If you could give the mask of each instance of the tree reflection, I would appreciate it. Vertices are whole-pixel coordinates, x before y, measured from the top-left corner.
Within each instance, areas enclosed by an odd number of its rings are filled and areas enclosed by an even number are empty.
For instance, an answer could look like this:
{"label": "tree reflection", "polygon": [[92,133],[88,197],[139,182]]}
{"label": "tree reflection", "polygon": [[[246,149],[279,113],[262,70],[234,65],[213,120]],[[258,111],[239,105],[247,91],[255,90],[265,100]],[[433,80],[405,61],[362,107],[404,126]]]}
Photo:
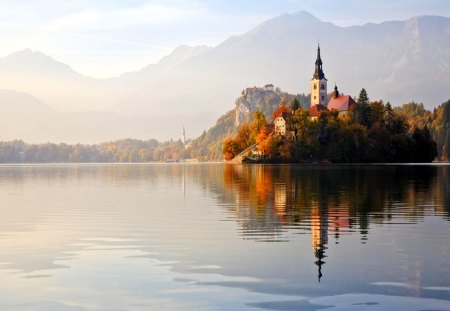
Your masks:
{"label": "tree reflection", "polygon": [[[227,198],[234,200],[234,211],[237,221],[242,225],[244,238],[282,240],[287,238],[282,233],[291,228],[298,228],[311,234],[312,246],[316,260],[319,282],[322,276],[322,266],[325,262],[328,236],[333,236],[337,245],[341,235],[351,234],[359,232],[361,243],[365,243],[369,236],[371,225],[389,223],[416,223],[422,220],[425,215],[439,215],[449,220],[449,166],[443,166],[318,166],[303,166],[281,165],[277,166],[255,165],[226,165],[224,169],[224,188]],[[264,235],[258,235],[254,232],[264,232]]]}

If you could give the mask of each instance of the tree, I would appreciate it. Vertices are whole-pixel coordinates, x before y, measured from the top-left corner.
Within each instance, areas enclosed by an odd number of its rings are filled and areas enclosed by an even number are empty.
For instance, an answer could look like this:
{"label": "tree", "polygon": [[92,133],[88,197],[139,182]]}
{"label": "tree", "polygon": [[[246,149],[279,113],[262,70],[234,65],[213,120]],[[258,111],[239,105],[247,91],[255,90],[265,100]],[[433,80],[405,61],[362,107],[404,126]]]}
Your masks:
{"label": "tree", "polygon": [[239,148],[239,152],[243,151],[243,150],[255,143],[255,138],[256,137],[252,136],[252,132],[248,124],[243,124],[237,134],[236,139]]}
{"label": "tree", "polygon": [[383,101],[376,101],[370,103],[370,117],[372,127],[375,123],[384,124],[385,118],[385,107],[383,103]]}
{"label": "tree", "polygon": [[392,132],[393,132],[394,124],[394,112],[390,103],[391,102],[387,102],[385,109],[384,120],[385,118],[385,124],[388,129]]}
{"label": "tree", "polygon": [[412,138],[414,142],[414,156],[413,158],[414,162],[429,162],[433,161],[437,154],[437,146],[435,141],[431,139],[431,135],[426,125],[423,129],[415,128],[413,133]]}
{"label": "tree", "polygon": [[366,88],[362,88],[359,95],[357,102],[358,105],[363,106],[368,106],[369,104],[369,98],[366,90],[364,89]]}
{"label": "tree", "polygon": [[359,95],[356,106],[354,110],[355,115],[354,117],[354,121],[360,124],[369,128],[371,125],[371,117],[370,119],[371,110],[369,104],[369,98],[365,89],[363,88],[362,88]]}
{"label": "tree", "polygon": [[291,110],[294,112],[300,108],[300,103],[298,99],[296,98],[294,98],[291,102]]}
{"label": "tree", "polygon": [[252,137],[255,138],[259,134],[261,130],[267,126],[267,122],[265,116],[259,109],[254,112],[254,120],[251,124],[250,126],[251,132]]}
{"label": "tree", "polygon": [[226,138],[223,144],[223,153],[226,161],[227,160],[228,161],[232,159],[239,153],[238,151],[239,149],[238,144],[235,139],[230,138]]}
{"label": "tree", "polygon": [[264,157],[269,156],[269,150],[267,142],[269,138],[269,134],[267,128],[268,127],[263,127],[255,138],[255,140],[258,145],[258,151],[261,152]]}

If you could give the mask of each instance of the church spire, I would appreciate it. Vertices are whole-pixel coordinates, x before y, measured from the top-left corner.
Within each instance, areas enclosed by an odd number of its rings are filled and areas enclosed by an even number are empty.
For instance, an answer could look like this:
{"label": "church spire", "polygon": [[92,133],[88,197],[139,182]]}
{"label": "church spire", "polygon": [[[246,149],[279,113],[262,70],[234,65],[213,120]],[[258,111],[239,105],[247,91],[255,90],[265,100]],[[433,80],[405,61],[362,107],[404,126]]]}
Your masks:
{"label": "church spire", "polygon": [[322,62],[320,54],[320,46],[318,43],[317,56],[315,64],[315,68],[314,79],[318,79],[320,80],[325,78],[322,68]]}
{"label": "church spire", "polygon": [[339,92],[336,83],[334,89],[333,95],[332,93],[333,98],[337,98],[339,96]]}
{"label": "church spire", "polygon": [[318,104],[325,106],[327,105],[327,80],[323,72],[322,66],[322,62],[320,52],[320,45],[318,45],[317,50],[317,57],[315,63],[315,70],[313,78],[310,83],[311,83],[311,107]]}

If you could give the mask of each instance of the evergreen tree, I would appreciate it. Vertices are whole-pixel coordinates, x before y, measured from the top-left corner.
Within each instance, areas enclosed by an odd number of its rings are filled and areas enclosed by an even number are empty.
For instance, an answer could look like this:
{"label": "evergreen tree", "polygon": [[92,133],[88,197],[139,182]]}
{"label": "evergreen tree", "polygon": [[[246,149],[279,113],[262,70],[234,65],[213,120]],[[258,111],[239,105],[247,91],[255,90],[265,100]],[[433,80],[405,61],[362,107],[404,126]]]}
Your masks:
{"label": "evergreen tree", "polygon": [[291,102],[291,110],[294,112],[298,109],[300,108],[300,103],[298,99],[296,98],[294,98]]}
{"label": "evergreen tree", "polygon": [[358,105],[363,106],[368,106],[369,104],[369,98],[366,90],[364,89],[366,88],[362,88],[359,95],[357,102]]}
{"label": "evergreen tree", "polygon": [[369,105],[369,98],[365,89],[363,88],[361,89],[357,102],[356,109],[356,119],[355,121],[360,124],[369,128],[371,127],[371,109]]}
{"label": "evergreen tree", "polygon": [[388,129],[392,132],[394,123],[394,112],[390,103],[391,102],[387,102],[385,109],[385,124]]}

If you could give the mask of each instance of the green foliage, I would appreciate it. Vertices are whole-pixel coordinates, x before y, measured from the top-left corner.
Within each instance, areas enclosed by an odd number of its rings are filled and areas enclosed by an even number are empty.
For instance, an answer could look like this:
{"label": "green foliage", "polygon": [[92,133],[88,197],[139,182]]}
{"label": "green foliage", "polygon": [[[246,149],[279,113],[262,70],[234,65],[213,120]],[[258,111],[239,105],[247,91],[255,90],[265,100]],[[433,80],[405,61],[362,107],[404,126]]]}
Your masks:
{"label": "green foliage", "polygon": [[184,155],[185,149],[181,141],[160,143],[154,139],[145,141],[130,139],[117,140],[118,141],[89,145],[78,144],[74,145],[46,143],[47,144],[27,144],[21,141],[4,142],[0,142],[0,163],[114,163],[118,162],[132,163],[170,160],[179,160],[186,157]]}
{"label": "green foliage", "polygon": [[[400,109],[393,110],[389,102],[385,105],[382,101],[369,102],[367,92],[362,88],[355,113],[356,117],[340,116],[337,111],[322,111],[317,119],[313,120],[308,111],[298,107],[290,118],[286,119],[287,131],[295,133],[295,139],[288,136],[276,136],[272,133],[265,133],[267,140],[259,139],[255,140],[264,145],[265,161],[274,162],[306,162],[326,160],[337,163],[378,162],[430,162],[434,160],[437,154],[437,146],[427,126],[410,128],[408,118],[412,117],[416,112],[426,116],[426,111],[415,104],[409,105],[404,109],[414,111],[408,114],[402,113]],[[246,147],[254,142],[253,138],[248,136],[248,126],[244,125],[237,136],[236,141],[244,141]],[[446,105],[444,109],[438,109],[437,115],[442,119],[450,115],[450,105]],[[445,130],[441,128],[440,133],[446,140],[450,138],[448,126]],[[258,111],[252,124],[259,124],[262,115]]]}
{"label": "green foliage", "polygon": [[[280,90],[268,91],[258,88],[250,88],[237,100],[237,104],[247,106],[249,115],[237,127],[236,122],[236,110],[231,110],[220,118],[215,125],[185,146],[179,141],[159,142],[155,140],[143,140],[126,139],[92,145],[75,144],[27,144],[19,140],[7,142],[0,142],[0,163],[41,163],[64,162],[145,162],[175,160],[194,158],[201,160],[223,160],[226,148],[223,143],[226,137],[239,136],[239,142],[228,149],[236,153],[257,141],[260,145],[266,161],[303,162],[317,161],[326,159],[335,162],[428,162],[436,157],[442,160],[450,160],[450,100],[442,104],[432,112],[425,109],[423,105],[412,102],[393,109],[388,101],[385,105],[382,101],[370,102],[366,90],[361,90],[356,109],[350,112],[350,117],[341,117],[335,112],[323,112],[317,120],[312,120],[307,109],[309,105],[309,95],[291,95]],[[286,124],[295,135],[295,140],[271,135],[271,128],[266,119],[271,117],[274,111],[278,109],[281,101],[287,102],[295,111]],[[249,124],[242,129],[242,124]]]}
{"label": "green foliage", "polygon": [[291,102],[290,106],[291,110],[295,112],[296,110],[300,108],[300,102],[298,98],[294,98]]}
{"label": "green foliage", "polygon": [[[416,143],[420,143],[416,129],[423,129],[426,127],[432,138],[436,143],[437,158],[446,161],[450,160],[450,100],[435,108],[432,112],[425,109],[423,105],[414,102],[408,103],[394,109],[395,113],[402,118],[403,118],[408,125],[409,132],[413,135],[415,135]],[[424,156],[423,157],[428,158],[432,156],[430,154],[428,157]],[[422,154],[422,151],[417,150]],[[420,158],[415,160],[420,161]]]}
{"label": "green foliage", "polygon": [[353,112],[353,120],[357,123],[367,127],[370,127],[372,123],[371,116],[371,110],[369,104],[369,98],[367,93],[365,89],[363,88],[360,92],[356,105],[356,106]]}
{"label": "green foliage", "polygon": [[[296,99],[300,106],[305,108],[309,107],[310,98],[309,95],[301,94],[294,95],[284,92],[277,88],[275,91],[267,90],[257,87],[244,89],[241,95],[236,101],[236,108],[228,112],[217,121],[216,124],[197,138],[193,140],[190,148],[188,148],[189,158],[196,158],[200,160],[204,160],[215,161],[224,159],[223,147],[223,143],[226,138],[236,136],[241,125],[245,123],[249,124],[253,122],[254,113],[258,110],[259,118],[263,115],[267,120],[271,119],[273,112],[278,109],[281,101],[288,103],[294,102]],[[243,115],[239,124],[236,124],[236,114],[239,107],[245,107],[248,111],[247,115]],[[256,132],[253,128],[251,136],[256,137]]]}

